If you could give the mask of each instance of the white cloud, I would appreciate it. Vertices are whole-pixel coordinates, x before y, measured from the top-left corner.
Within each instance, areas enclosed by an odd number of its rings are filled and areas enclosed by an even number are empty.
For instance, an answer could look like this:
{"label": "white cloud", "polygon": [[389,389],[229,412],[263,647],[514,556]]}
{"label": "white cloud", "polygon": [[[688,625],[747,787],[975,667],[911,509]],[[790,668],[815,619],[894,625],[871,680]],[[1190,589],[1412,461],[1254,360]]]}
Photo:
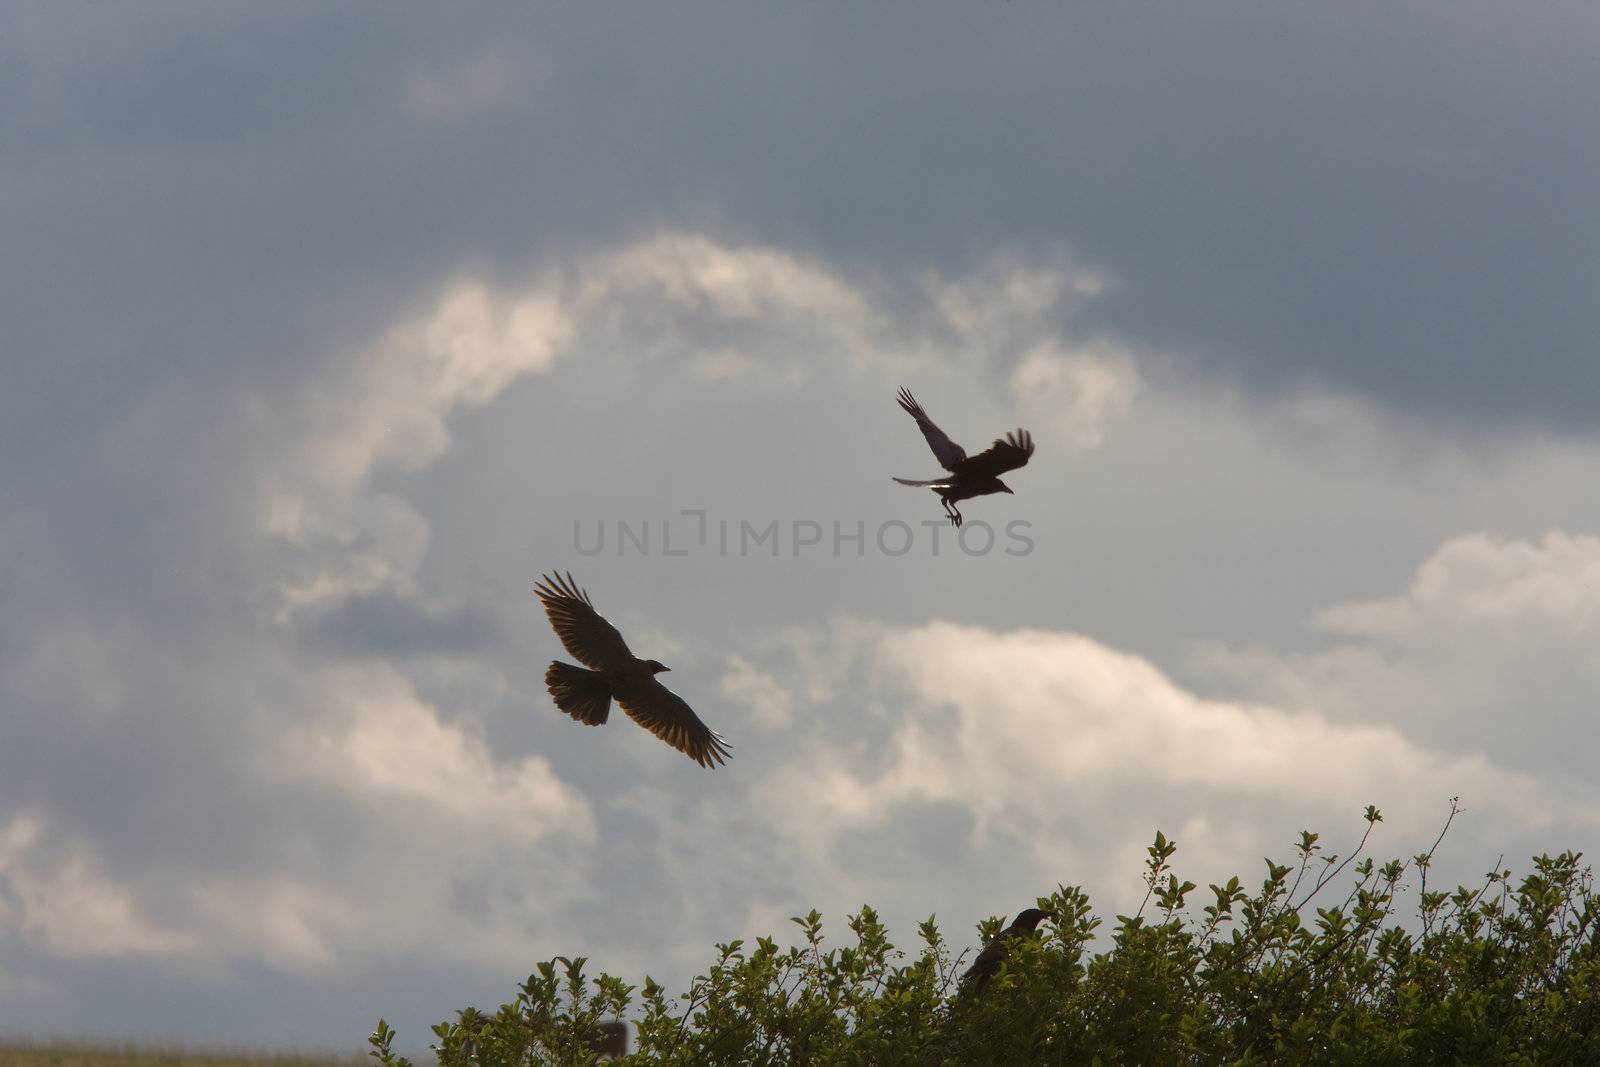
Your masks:
{"label": "white cloud", "polygon": [[575,297],[586,318],[605,322],[640,313],[637,302],[654,300],[679,309],[731,320],[759,320],[770,330],[800,320],[828,320],[847,330],[872,317],[869,304],[854,287],[823,265],[773,247],[724,245],[698,233],[668,232],[593,258],[580,269],[581,282]]}
{"label": "white cloud", "polygon": [[[262,963],[280,970],[303,974],[336,969],[342,953],[414,949],[417,936],[402,925],[385,935],[359,934],[376,913],[388,910],[388,901],[364,908],[349,887],[318,884],[315,880],[254,871],[248,876],[216,874],[190,884],[180,890],[187,922],[194,930],[201,947],[193,961],[216,973],[224,973],[227,961],[242,958]],[[383,892],[375,879],[362,889],[375,893]]]}
{"label": "white cloud", "polygon": [[1334,607],[1321,612],[1320,622],[1333,632],[1403,644],[1426,642],[1441,628],[1485,630],[1501,641],[1545,640],[1553,636],[1580,641],[1590,641],[1600,629],[1600,537],[1571,535],[1552,530],[1538,543],[1495,538],[1481,532],[1452,539],[1421,565],[1409,590],[1402,597]]}
{"label": "white cloud", "polygon": [[111,874],[88,842],[67,837],[41,812],[20,812],[0,827],[0,926],[54,954],[72,958],[112,958],[130,955],[164,955],[196,950],[201,944],[191,931],[164,928],[141,908],[133,891]]}
{"label": "white cloud", "polygon": [[[981,803],[996,810],[1028,803],[1032,782],[1074,783],[1069,789],[1091,788],[1100,781],[1131,780],[1165,788],[1195,788],[1226,793],[1295,798],[1337,808],[1407,781],[1408,799],[1434,797],[1477,785],[1490,790],[1522,818],[1536,818],[1535,783],[1496,771],[1483,759],[1446,758],[1413,745],[1392,728],[1338,725],[1315,713],[1203,699],[1177,686],[1149,662],[1077,635],[1025,630],[999,634],[947,623],[938,623],[887,638],[878,657],[918,697],[918,728],[901,733],[901,764],[885,779],[899,789],[940,793],[957,781],[976,781]],[[955,730],[945,729],[940,717],[947,708],[955,712]]]}
{"label": "white cloud", "polygon": [[[262,427],[259,524],[279,550],[261,570],[279,598],[279,621],[378,591],[414,598],[418,595],[414,577],[429,542],[429,525],[410,502],[392,493],[370,490],[367,480],[384,464],[413,470],[434,460],[450,446],[448,419],[460,407],[486,405],[517,379],[547,371],[572,336],[573,325],[552,284],[539,283],[504,293],[471,280],[448,284],[424,310],[407,316],[372,344],[333,364],[286,401],[283,411],[258,416]],[[270,547],[247,544],[246,552]]]}
{"label": "white cloud", "polygon": [[263,526],[274,538],[312,553],[293,560],[282,594],[292,607],[387,587],[405,591],[427,541],[427,525],[409,503],[393,495],[367,492],[365,482],[381,463],[416,468],[436,458],[449,446],[448,418],[457,407],[485,405],[519,377],[545,372],[571,336],[572,324],[553,290],[537,284],[522,292],[496,293],[477,281],[447,286],[430,308],[399,323],[374,344],[338,364],[292,399],[288,411],[273,418],[268,433],[261,504]]}
{"label": "white cloud", "polygon": [[1327,608],[1317,615],[1321,626],[1340,640],[1334,647],[1316,652],[1286,653],[1260,648],[1237,650],[1211,644],[1196,649],[1192,663],[1205,674],[1262,699],[1314,705],[1343,721],[1393,722],[1448,751],[1492,753],[1498,761],[1539,775],[1566,774],[1579,781],[1589,777],[1587,752],[1600,742],[1600,726],[1591,712],[1600,693],[1600,662],[1592,655],[1600,622],[1600,538],[1553,531],[1536,541],[1495,538],[1483,533],[1454,537],[1423,562],[1402,596]]}
{"label": "white cloud", "polygon": [[770,730],[791,726],[793,718],[793,699],[782,683],[772,675],[758,667],[743,656],[736,655],[729,658],[727,671],[720,684],[722,694],[744,711],[750,713],[756,725]]}
{"label": "white cloud", "polygon": [[[1082,268],[1052,269],[996,259],[970,278],[926,283],[935,314],[962,338],[956,347],[932,345],[920,333],[924,312],[890,313],[891,295],[854,282],[829,265],[768,246],[723,244],[701,234],[667,231],[512,284],[494,286],[470,276],[453,281],[366,346],[335,361],[278,406],[256,404],[262,439],[260,521],[283,552],[268,567],[285,623],[354,597],[382,593],[418,599],[415,576],[430,542],[429,524],[404,497],[371,487],[373,473],[387,466],[413,471],[439,458],[450,445],[449,419],[461,408],[487,405],[517,380],[545,373],[572,351],[670,355],[684,372],[716,383],[747,382],[757,373],[770,389],[799,387],[822,358],[858,373],[926,367],[930,355],[950,369],[971,358],[970,344],[994,366],[1017,360],[1010,383],[1023,412],[1083,448],[1100,445],[1111,422],[1126,415],[1140,386],[1135,356],[1105,338],[1069,345],[1054,319],[1105,289],[1104,277]],[[727,343],[729,330],[747,329],[749,348]]]}
{"label": "white cloud", "polygon": [[[1512,842],[1556,828],[1592,833],[1598,821],[1591,796],[1503,766],[1481,753],[1457,753],[1418,743],[1391,726],[1341,722],[1320,710],[1206,698],[1183,688],[1146,660],[1073,633],[1036,630],[999,631],[944,622],[904,627],[843,621],[828,631],[793,632],[792,652],[731,661],[723,689],[754,705],[747,693],[773,687],[793,701],[788,750],[761,767],[743,832],[760,832],[797,855],[835,910],[903,897],[919,862],[944,871],[940,907],[971,916],[1005,909],[989,895],[1007,887],[1018,903],[1060,881],[1088,885],[1103,910],[1122,907],[1135,886],[1144,844],[1157,827],[1182,841],[1184,870],[1211,878],[1257,870],[1260,855],[1284,856],[1287,841],[1302,827],[1323,830],[1335,852],[1357,834],[1361,808],[1372,802],[1387,813],[1375,846],[1380,853],[1408,855],[1427,845],[1451,796],[1460,796],[1470,815],[1453,830],[1452,853],[1470,872]],[[806,699],[808,679],[831,678],[835,688]],[[878,842],[870,858],[853,850],[860,839]]]}
{"label": "white cloud", "polygon": [[482,737],[469,732],[468,724],[442,722],[437,711],[418,698],[410,683],[390,667],[374,666],[332,669],[322,677],[324,715],[285,736],[269,761],[290,779],[303,775],[350,794],[352,801],[392,813],[400,810],[419,833],[430,835],[478,834],[530,843],[558,833],[583,844],[594,837],[594,821],[586,801],[554,774],[547,760],[532,755],[508,764],[497,761]]}
{"label": "white cloud", "polygon": [[1075,265],[1055,267],[1040,266],[1009,257],[996,257],[966,278],[929,277],[925,283],[942,322],[970,349],[991,350],[1017,346],[1050,329],[1049,318],[1102,295],[1112,287],[1111,279],[1102,272]]}
{"label": "white cloud", "polygon": [[1013,369],[1010,379],[1011,389],[1026,418],[1035,423],[1055,427],[1068,442],[1080,448],[1096,448],[1103,443],[1108,423],[1129,413],[1141,383],[1133,356],[1123,347],[1103,339],[1064,350],[1048,342],[1031,349]]}
{"label": "white cloud", "polygon": [[[415,954],[484,966],[519,967],[539,953],[564,907],[582,899],[596,828],[591,806],[538,755],[499,759],[467,720],[446,723],[395,670],[383,665],[319,667],[301,663],[288,684],[256,692],[245,670],[233,676],[232,704],[212,712],[231,721],[239,761],[233,777],[246,795],[270,798],[287,809],[281,819],[251,804],[254,820],[229,829],[251,843],[238,866],[208,861],[203,851],[179,864],[111,862],[91,839],[66,832],[44,811],[22,811],[0,826],[0,930],[39,952],[60,957],[162,958],[221,976],[241,959],[296,973],[359,968],[374,954]],[[234,819],[242,812],[234,796],[208,798]],[[462,886],[477,886],[478,904],[462,908]]]}

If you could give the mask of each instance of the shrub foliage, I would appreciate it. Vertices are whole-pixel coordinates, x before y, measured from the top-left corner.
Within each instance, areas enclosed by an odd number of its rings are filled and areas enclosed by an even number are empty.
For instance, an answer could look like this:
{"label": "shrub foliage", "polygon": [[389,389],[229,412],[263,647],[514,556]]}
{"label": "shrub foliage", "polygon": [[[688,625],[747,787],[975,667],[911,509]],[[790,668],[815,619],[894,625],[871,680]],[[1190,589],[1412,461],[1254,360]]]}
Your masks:
{"label": "shrub foliage", "polygon": [[[587,977],[583,957],[542,962],[512,1001],[490,1016],[469,1008],[434,1029],[440,1065],[584,1065],[597,1061],[590,1043],[600,1022],[632,1013],[636,1052],[618,1062],[705,1065],[1319,1064],[1600,1064],[1600,913],[1590,871],[1575,852],[1538,856],[1520,880],[1498,862],[1481,883],[1447,892],[1429,886],[1429,866],[1450,821],[1426,853],[1381,864],[1362,854],[1380,812],[1366,809],[1366,835],[1347,857],[1324,854],[1317,833],[1303,832],[1289,864],[1267,860],[1264,878],[1252,892],[1235,877],[1204,892],[1172,871],[1176,844],[1158,832],[1148,851],[1145,901],[1105,931],[1082,890],[1063,886],[1037,903],[1052,915],[1038,938],[1017,940],[1001,973],[980,992],[961,984],[961,966],[932,918],[919,925],[915,952],[897,950],[870,906],[848,919],[849,944],[829,945],[818,913],[796,918],[803,944],[784,948],[769,937],[717,945],[715,962],[676,998],[648,977],[636,988],[611,975]],[[387,1067],[410,1067],[392,1051],[393,1031],[380,1020],[370,1054]],[[979,927],[986,941],[1000,929],[993,918]]]}

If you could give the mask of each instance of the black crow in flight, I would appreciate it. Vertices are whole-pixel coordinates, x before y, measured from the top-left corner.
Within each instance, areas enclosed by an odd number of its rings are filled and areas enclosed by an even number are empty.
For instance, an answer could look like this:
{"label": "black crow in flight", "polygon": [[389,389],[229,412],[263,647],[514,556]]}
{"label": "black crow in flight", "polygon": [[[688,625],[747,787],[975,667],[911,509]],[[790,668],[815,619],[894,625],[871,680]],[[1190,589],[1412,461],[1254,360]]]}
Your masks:
{"label": "black crow in flight", "polygon": [[570,575],[545,576],[534,586],[553,628],[567,651],[585,666],[581,667],[559,661],[551,662],[544,680],[559,709],[588,726],[605,724],[613,697],[631,719],[706,768],[721,763],[732,753],[725,740],[697,717],[686,702],[663,686],[654,675],[671,669],[657,661],[635,658],[618,631],[596,611],[586,592],[578,588]]}
{"label": "black crow in flight", "polygon": [[973,991],[981,991],[1009,957],[1010,943],[1019,938],[1030,936],[1041,921],[1049,917],[1049,912],[1036,908],[1029,908],[1018,914],[1010,925],[1002,930],[980,951],[973,964],[962,976],[962,984],[971,982]]}
{"label": "black crow in flight", "polygon": [[997,440],[986,450],[971,457],[935,425],[909,391],[902,388],[898,395],[899,405],[915,419],[936,458],[951,475],[940,479],[916,480],[894,477],[894,481],[904,485],[931,488],[940,496],[947,514],[958,528],[964,522],[956,502],[982,495],[1013,491],[1000,480],[999,475],[1021,467],[1026,464],[1035,450],[1031,435],[1022,428]]}

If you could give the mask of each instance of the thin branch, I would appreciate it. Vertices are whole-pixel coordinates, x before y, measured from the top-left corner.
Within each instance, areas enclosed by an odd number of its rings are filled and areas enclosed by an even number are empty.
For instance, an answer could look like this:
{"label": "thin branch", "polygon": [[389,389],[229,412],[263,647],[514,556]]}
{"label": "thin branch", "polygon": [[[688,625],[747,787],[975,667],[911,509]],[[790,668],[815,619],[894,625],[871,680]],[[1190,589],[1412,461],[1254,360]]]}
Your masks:
{"label": "thin branch", "polygon": [[1348,855],[1335,867],[1321,876],[1306,897],[1290,909],[1297,913],[1329,883],[1335,878],[1364,850],[1373,828],[1376,824],[1372,822],[1368,822],[1366,830],[1355,849]]}

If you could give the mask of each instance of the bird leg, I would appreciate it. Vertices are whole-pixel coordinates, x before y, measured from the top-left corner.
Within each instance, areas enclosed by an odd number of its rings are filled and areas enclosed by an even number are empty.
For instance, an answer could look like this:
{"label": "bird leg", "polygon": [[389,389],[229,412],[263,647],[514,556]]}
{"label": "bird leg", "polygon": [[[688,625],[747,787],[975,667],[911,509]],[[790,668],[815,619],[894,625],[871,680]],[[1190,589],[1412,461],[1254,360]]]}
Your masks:
{"label": "bird leg", "polygon": [[963,519],[961,514],[956,506],[948,500],[942,498],[947,514],[951,519],[954,525],[959,528],[962,525]]}

